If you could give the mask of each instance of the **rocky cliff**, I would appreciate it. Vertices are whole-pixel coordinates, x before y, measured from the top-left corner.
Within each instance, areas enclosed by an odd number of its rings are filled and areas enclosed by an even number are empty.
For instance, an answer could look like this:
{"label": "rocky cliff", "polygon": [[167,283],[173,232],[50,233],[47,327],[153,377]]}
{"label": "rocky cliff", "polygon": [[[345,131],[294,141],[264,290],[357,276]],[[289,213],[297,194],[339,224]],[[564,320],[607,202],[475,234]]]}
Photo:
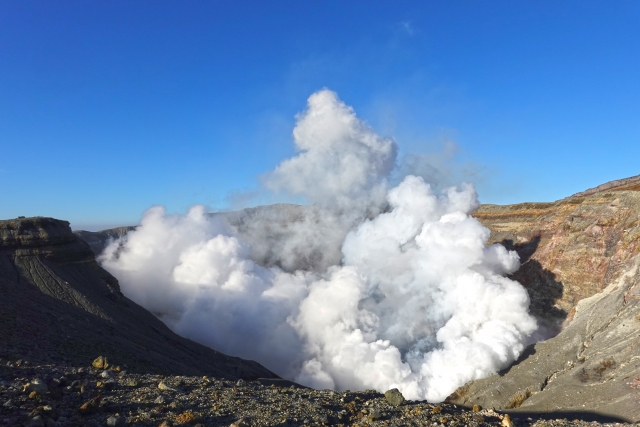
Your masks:
{"label": "rocky cliff", "polygon": [[600,292],[632,268],[636,254],[640,251],[640,191],[608,191],[595,193],[582,197],[573,197],[552,203],[528,203],[504,206],[482,205],[474,214],[484,225],[491,229],[490,243],[498,242],[519,253],[523,265],[513,276],[527,288],[532,298],[532,311],[553,328],[553,322],[569,322],[573,317],[575,307],[580,300]]}
{"label": "rocky cliff", "polygon": [[532,310],[544,327],[542,334],[560,334],[548,340],[529,347],[518,363],[500,374],[470,383],[456,391],[448,401],[468,406],[475,405],[525,412],[549,412],[553,411],[586,412],[618,416],[631,421],[640,421],[640,272],[640,205],[640,176],[607,184],[553,203],[529,203],[507,206],[483,205],[473,214],[492,230],[491,241],[500,243],[520,253],[523,265],[513,276],[528,289],[532,302]]}
{"label": "rocky cliff", "polygon": [[72,233],[67,222],[49,218],[37,217],[0,221],[0,357],[26,357],[34,361],[47,362],[51,361],[85,365],[99,355],[104,355],[136,372],[147,372],[198,375],[210,375],[232,379],[242,378],[275,377],[272,373],[257,363],[227,356],[174,334],[152,314],[122,295],[117,280],[97,264],[93,252],[87,244]]}

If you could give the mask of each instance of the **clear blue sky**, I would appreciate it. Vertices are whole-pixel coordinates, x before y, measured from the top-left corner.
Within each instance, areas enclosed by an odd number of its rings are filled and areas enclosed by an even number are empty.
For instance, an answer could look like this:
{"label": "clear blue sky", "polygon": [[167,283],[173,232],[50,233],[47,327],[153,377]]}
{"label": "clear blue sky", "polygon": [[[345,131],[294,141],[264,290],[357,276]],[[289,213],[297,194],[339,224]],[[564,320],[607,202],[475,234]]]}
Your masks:
{"label": "clear blue sky", "polygon": [[303,109],[308,95],[326,86],[333,90],[378,132],[397,138],[403,153],[439,153],[448,138],[460,148],[451,163],[452,170],[475,169],[481,201],[491,203],[555,200],[609,180],[640,174],[640,2],[636,0],[602,1],[250,1],[18,1],[0,0],[0,218],[41,215],[69,220],[76,229],[136,223],[143,210],[156,203],[178,213],[199,202],[218,209],[228,207],[230,194],[257,189],[260,175],[294,153],[291,136],[295,114]]}

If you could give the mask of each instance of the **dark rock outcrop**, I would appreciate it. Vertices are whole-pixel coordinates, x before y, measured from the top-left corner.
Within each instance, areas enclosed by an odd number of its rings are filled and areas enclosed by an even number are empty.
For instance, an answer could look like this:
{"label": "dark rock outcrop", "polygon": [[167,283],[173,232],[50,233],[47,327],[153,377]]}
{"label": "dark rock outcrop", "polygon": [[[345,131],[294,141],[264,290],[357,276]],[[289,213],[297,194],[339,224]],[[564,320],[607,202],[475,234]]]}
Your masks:
{"label": "dark rock outcrop", "polygon": [[0,221],[0,358],[16,355],[43,362],[55,361],[87,366],[98,355],[104,355],[114,363],[126,365],[131,372],[149,372],[188,375],[212,375],[228,379],[268,377],[275,378],[274,374],[257,363],[228,356],[176,335],[152,314],[122,295],[117,280],[96,263],[94,254],[88,245],[71,232],[68,222],[49,218],[38,217]]}

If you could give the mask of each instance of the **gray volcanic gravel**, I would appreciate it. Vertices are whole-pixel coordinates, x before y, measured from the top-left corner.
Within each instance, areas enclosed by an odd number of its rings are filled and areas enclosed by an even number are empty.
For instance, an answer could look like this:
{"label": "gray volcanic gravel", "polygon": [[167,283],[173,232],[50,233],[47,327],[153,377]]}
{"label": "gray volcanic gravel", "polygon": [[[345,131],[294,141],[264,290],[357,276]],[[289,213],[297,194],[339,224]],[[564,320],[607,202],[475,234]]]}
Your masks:
{"label": "gray volcanic gravel", "polygon": [[[425,402],[405,401],[399,406],[390,405],[383,394],[371,390],[356,392],[338,392],[305,388],[285,380],[269,379],[250,381],[233,381],[211,377],[128,374],[125,367],[111,365],[108,370],[85,367],[74,367],[52,364],[35,366],[27,361],[0,359],[0,423],[4,426],[174,426],[182,425],[207,426],[304,426],[341,425],[463,427],[499,426],[504,427],[537,426],[591,426],[603,424],[576,420],[546,420],[531,418],[511,418],[507,415],[480,408],[466,409],[450,404],[433,404]],[[608,423],[607,426],[622,426],[622,423]]]}

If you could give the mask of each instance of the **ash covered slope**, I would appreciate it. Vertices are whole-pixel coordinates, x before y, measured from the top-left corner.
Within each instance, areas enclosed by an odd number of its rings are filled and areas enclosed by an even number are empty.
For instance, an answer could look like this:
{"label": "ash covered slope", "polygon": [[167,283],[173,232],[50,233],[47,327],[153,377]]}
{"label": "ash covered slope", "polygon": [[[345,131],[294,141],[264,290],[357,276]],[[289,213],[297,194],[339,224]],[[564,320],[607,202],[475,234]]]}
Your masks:
{"label": "ash covered slope", "polygon": [[491,240],[518,250],[524,263],[514,277],[526,286],[532,298],[532,311],[539,317],[546,318],[550,327],[564,318],[565,327],[556,337],[528,348],[518,364],[502,374],[469,383],[450,396],[449,402],[466,405],[479,405],[524,412],[589,411],[618,416],[631,421],[640,421],[640,274],[640,192],[628,189],[634,179],[620,180],[621,185],[602,185],[600,191],[587,192],[553,203],[531,203],[508,206],[483,205],[473,214],[492,230]]}
{"label": "ash covered slope", "polygon": [[36,217],[32,218],[0,221],[0,355],[19,355],[35,361],[64,361],[75,364],[86,364],[98,355],[104,355],[127,365],[131,371],[146,372],[159,372],[187,375],[213,375],[228,379],[270,377],[276,376],[257,363],[228,356],[183,338],[172,332],[153,315],[121,294],[117,280],[98,265],[88,245],[71,232],[68,222],[50,218]]}

